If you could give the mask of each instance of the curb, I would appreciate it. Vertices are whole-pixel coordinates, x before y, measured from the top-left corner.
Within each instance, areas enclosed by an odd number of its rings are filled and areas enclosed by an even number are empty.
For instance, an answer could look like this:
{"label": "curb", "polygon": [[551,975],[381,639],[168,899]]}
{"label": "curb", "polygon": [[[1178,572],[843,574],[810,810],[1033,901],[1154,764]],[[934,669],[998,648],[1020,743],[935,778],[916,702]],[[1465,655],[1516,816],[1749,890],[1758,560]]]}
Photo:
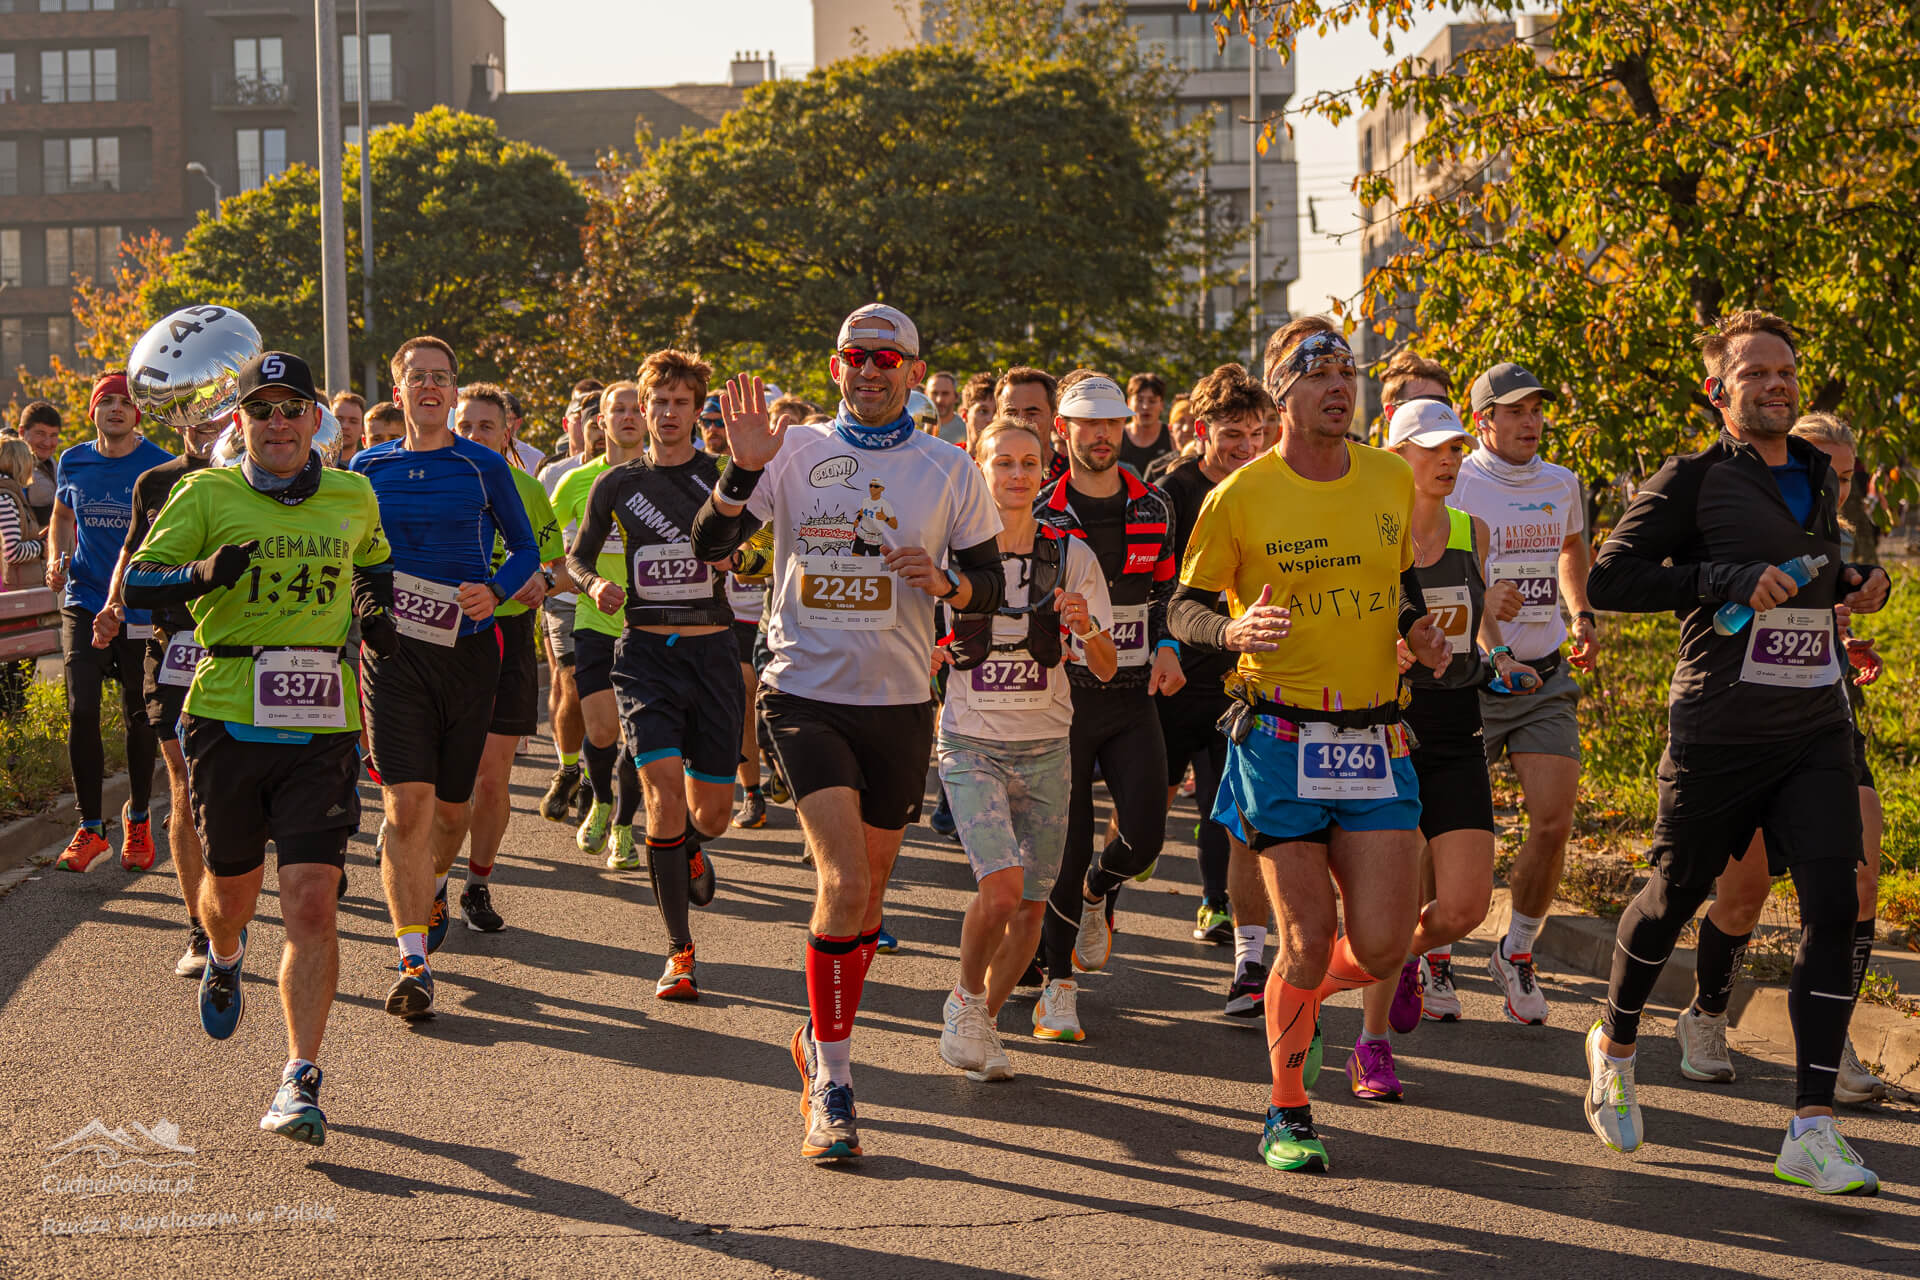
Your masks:
{"label": "curb", "polygon": [[[0,825],[0,894],[11,888],[35,869],[32,860],[38,856],[57,853],[71,838],[76,824],[74,792],[60,794],[43,812]],[[102,812],[113,821],[131,793],[128,773],[122,771],[105,778],[102,790]],[[157,766],[154,807],[164,810],[166,801],[165,776]]]}

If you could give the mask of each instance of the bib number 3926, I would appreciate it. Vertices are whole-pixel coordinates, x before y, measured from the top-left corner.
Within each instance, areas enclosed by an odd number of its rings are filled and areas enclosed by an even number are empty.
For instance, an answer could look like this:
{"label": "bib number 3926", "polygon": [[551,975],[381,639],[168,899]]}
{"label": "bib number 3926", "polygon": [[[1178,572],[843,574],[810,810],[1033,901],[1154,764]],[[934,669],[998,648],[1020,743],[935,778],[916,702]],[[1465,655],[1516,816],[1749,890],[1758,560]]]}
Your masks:
{"label": "bib number 3926", "polygon": [[1833,684],[1840,676],[1834,641],[1834,618],[1831,610],[1778,608],[1756,613],[1750,624],[1751,633],[1740,677],[1741,682],[1789,688],[1810,688]]}
{"label": "bib number 3926", "polygon": [[1299,726],[1297,792],[1301,798],[1344,799],[1386,799],[1397,795],[1384,728],[1342,729],[1326,723],[1307,723]]}
{"label": "bib number 3926", "polygon": [[803,626],[840,630],[887,630],[898,626],[894,577],[877,557],[802,556],[799,589],[799,621]]}
{"label": "bib number 3926", "polygon": [[458,588],[431,582],[403,572],[395,572],[393,584],[395,628],[399,633],[427,643],[448,647],[456,645],[462,614],[458,602]]}
{"label": "bib number 3926", "polygon": [[330,650],[270,650],[254,658],[254,722],[255,726],[300,729],[346,729],[344,686],[338,653]]}

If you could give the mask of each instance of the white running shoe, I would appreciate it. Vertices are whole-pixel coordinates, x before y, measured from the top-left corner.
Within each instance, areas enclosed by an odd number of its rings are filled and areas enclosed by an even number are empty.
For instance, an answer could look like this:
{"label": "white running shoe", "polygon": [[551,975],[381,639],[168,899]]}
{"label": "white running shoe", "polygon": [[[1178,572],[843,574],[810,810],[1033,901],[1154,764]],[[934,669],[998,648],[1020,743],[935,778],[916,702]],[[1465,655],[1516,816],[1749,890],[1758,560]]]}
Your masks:
{"label": "white running shoe", "polygon": [[1033,1014],[1033,1034],[1038,1038],[1057,1041],[1078,1042],[1084,1040],[1084,1032],[1077,1019],[1077,984],[1069,980],[1049,980],[1035,1006]]}
{"label": "white running shoe", "polygon": [[1072,955],[1074,967],[1085,972],[1098,972],[1106,966],[1111,953],[1113,937],[1111,927],[1106,915],[1106,901],[1102,899],[1093,903],[1086,903],[1083,898],[1082,911],[1076,940]]}
{"label": "white running shoe", "polygon": [[1589,1126],[1609,1149],[1630,1153],[1642,1143],[1644,1135],[1641,1113],[1635,1095],[1633,1059],[1620,1066],[1601,1052],[1602,1023],[1597,1020],[1584,1041],[1590,1076],[1589,1087],[1582,1102]]}
{"label": "white running shoe", "polygon": [[1726,1043],[1729,1021],[1727,1015],[1710,1015],[1690,1007],[1679,1016],[1676,1026],[1676,1037],[1680,1050],[1680,1072],[1688,1079],[1707,1082],[1731,1082],[1737,1078]]}
{"label": "white running shoe", "polygon": [[1489,972],[1495,984],[1505,997],[1505,1011],[1512,1020],[1526,1025],[1544,1025],[1548,1017],[1549,1007],[1544,995],[1540,992],[1531,954],[1518,954],[1510,958],[1502,955],[1503,943],[1497,942],[1489,962]]}
{"label": "white running shoe", "polygon": [[1462,1017],[1463,1008],[1451,976],[1451,956],[1428,956],[1421,957],[1426,989],[1423,1011],[1424,1019],[1444,1022],[1456,1022]]}
{"label": "white running shoe", "polygon": [[1798,1138],[1794,1137],[1791,1122],[1774,1167],[1776,1178],[1805,1186],[1825,1195],[1876,1195],[1880,1187],[1876,1175],[1865,1167],[1858,1154],[1841,1135],[1832,1117],[1817,1117]]}
{"label": "white running shoe", "polygon": [[981,1070],[994,1046],[992,1040],[984,995],[974,999],[963,999],[955,989],[949,992],[943,1009],[944,1023],[939,1045],[940,1056],[950,1065],[963,1070]]}
{"label": "white running shoe", "polygon": [[1014,1076],[1009,1057],[993,1023],[989,1020],[987,1027],[992,1044],[992,1048],[980,1070],[968,1070],[965,1074],[969,1080],[977,1082],[995,1082],[1011,1080]]}
{"label": "white running shoe", "polygon": [[1846,1042],[1836,1081],[1835,1100],[1840,1103],[1858,1106],[1887,1098],[1894,1088],[1871,1072],[1859,1059],[1849,1037]]}

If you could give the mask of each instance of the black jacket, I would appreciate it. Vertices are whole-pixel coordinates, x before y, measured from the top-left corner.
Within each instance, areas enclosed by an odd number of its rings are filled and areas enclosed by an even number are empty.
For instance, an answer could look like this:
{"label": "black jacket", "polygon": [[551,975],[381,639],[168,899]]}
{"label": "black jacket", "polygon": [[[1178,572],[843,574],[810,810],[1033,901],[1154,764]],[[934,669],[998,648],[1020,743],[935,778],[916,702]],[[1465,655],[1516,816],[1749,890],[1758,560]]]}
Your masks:
{"label": "black jacket", "polygon": [[1103,683],[1078,664],[1068,664],[1069,679],[1075,689],[1103,690],[1145,688],[1150,678],[1152,658],[1162,640],[1171,637],[1167,627],[1167,608],[1175,587],[1178,569],[1172,506],[1163,492],[1121,467],[1125,517],[1124,529],[1102,531],[1102,539],[1092,539],[1071,503],[1070,476],[1064,475],[1039,490],[1033,508],[1037,521],[1068,535],[1084,539],[1098,557],[1108,537],[1120,537],[1124,555],[1119,573],[1107,576],[1110,602],[1115,605],[1147,605],[1147,626],[1148,664],[1137,667],[1122,667],[1111,682]]}
{"label": "black jacket", "polygon": [[[1788,437],[1789,455],[1807,463],[1814,502],[1805,525],[1795,520],[1763,458],[1750,446],[1726,434],[1701,453],[1674,457],[1638,492],[1597,558],[1587,583],[1593,606],[1617,612],[1675,612],[1682,624],[1680,649],[1669,692],[1670,733],[1677,742],[1756,744],[1788,740],[1849,723],[1844,687],[1784,688],[1740,682],[1752,625],[1729,637],[1714,633],[1712,616],[1725,602],[1746,602],[1765,569],[1804,554],[1828,557],[1819,577],[1788,602],[1795,608],[1829,609],[1846,593],[1836,512],[1838,483],[1826,454],[1799,438]],[[1842,687],[1847,664],[1838,656]],[[1852,566],[1865,575],[1871,566]]]}

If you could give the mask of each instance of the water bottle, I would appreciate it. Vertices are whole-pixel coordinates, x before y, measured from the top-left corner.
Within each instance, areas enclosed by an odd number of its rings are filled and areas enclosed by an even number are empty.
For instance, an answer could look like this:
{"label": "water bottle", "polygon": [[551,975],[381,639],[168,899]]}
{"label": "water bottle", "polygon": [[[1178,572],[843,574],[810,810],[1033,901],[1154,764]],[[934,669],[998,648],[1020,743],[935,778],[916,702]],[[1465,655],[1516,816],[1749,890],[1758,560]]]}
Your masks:
{"label": "water bottle", "polygon": [[[1739,602],[1728,602],[1714,614],[1713,628],[1716,633],[1723,636],[1735,635],[1744,629],[1752,619],[1754,611],[1749,605]],[[1809,586],[1828,562],[1825,556],[1802,555],[1777,566],[1801,587]]]}

